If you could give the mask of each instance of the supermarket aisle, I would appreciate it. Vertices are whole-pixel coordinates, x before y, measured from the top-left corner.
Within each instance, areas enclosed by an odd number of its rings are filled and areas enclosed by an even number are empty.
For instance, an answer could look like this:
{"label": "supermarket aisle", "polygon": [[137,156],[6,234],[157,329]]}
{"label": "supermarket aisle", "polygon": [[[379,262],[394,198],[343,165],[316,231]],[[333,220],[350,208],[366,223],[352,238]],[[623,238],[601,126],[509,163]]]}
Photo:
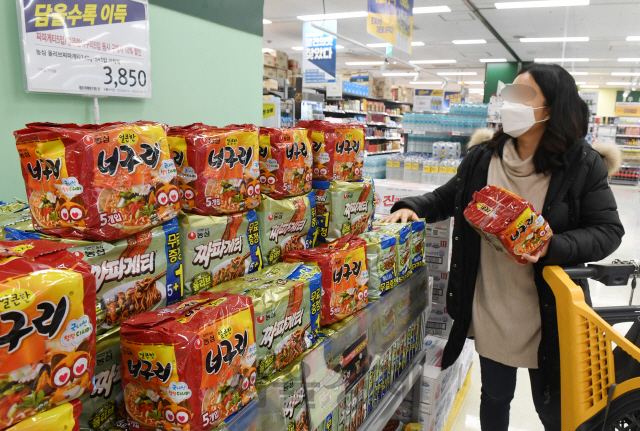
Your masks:
{"label": "supermarket aisle", "polygon": [[[627,260],[633,259],[640,261],[640,248],[637,242],[637,238],[640,233],[640,219],[637,214],[640,209],[640,188],[613,185],[613,189],[615,194],[621,219],[625,228],[626,234],[620,247],[611,257],[607,258],[604,262],[610,262],[616,258]],[[521,369],[518,373],[518,379],[515,397],[511,406],[511,422],[510,431],[544,431],[535,411],[531,397],[531,392],[527,369]],[[472,383],[469,392],[452,428],[452,431],[463,431],[480,430],[479,411],[481,386],[478,355],[475,354],[472,369]],[[629,286],[621,287],[608,287],[596,282],[590,282],[592,298],[595,306],[607,306],[624,305],[628,303],[630,291]],[[622,325],[616,325],[616,329],[625,334],[627,328]],[[634,304],[640,304],[640,291],[634,297]]]}

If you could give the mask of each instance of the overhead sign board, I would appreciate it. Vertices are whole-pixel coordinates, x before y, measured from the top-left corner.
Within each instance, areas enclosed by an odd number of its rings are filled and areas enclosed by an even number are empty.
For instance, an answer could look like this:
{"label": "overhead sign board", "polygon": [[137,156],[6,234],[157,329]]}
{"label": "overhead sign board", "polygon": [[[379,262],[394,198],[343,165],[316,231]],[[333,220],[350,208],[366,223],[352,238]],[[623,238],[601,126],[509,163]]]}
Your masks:
{"label": "overhead sign board", "polygon": [[398,49],[408,53],[412,52],[411,44],[413,35],[413,0],[368,0],[367,32],[382,39]]}
{"label": "overhead sign board", "polygon": [[322,31],[312,26],[312,24],[336,33],[337,31],[337,20],[325,20],[326,21],[303,22],[303,55],[302,70],[304,85],[311,84],[325,84],[331,82],[335,82],[336,70],[336,37]]}

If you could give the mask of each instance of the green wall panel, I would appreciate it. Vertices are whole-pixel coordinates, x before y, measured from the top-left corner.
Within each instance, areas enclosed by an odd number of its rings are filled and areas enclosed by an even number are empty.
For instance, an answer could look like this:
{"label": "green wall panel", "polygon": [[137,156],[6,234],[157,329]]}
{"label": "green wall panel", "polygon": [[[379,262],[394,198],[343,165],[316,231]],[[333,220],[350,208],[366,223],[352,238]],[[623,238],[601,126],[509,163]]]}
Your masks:
{"label": "green wall panel", "polygon": [[[636,102],[640,102],[640,91],[631,91],[625,100],[623,100],[623,95],[624,91],[617,91],[616,98],[616,102],[621,102],[625,101],[630,102],[628,101]],[[633,100],[628,100],[631,98]]]}
{"label": "green wall panel", "polygon": [[485,80],[484,99],[484,103],[489,103],[491,96],[496,93],[497,89],[498,81],[502,81],[504,83],[512,83],[517,75],[518,69],[518,62],[508,62],[506,63],[486,63],[485,70]]}

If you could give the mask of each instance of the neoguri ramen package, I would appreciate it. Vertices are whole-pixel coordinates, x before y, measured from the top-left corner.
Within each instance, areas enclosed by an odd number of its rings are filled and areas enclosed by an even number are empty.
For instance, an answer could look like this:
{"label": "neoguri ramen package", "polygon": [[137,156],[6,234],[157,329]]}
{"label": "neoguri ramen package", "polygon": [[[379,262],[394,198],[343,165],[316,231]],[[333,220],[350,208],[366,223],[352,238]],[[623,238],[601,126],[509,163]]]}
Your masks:
{"label": "neoguri ramen package", "polygon": [[214,287],[210,290],[216,292],[241,294],[252,298],[255,315],[255,326],[258,345],[257,350],[257,361],[258,379],[266,378],[283,369],[313,344],[319,327],[320,319],[320,273],[315,268],[306,265],[280,263],[260,271]]}
{"label": "neoguri ramen package", "polygon": [[0,430],[44,411],[78,398],[91,390],[94,373],[95,347],[95,280],[88,265],[64,249],[68,245],[42,240],[0,242],[0,383]]}
{"label": "neoguri ramen package", "polygon": [[94,388],[90,394],[84,394],[80,399],[83,407],[80,419],[80,430],[107,431],[122,429],[126,421],[126,413],[121,382],[120,327],[116,327],[104,334],[97,336]]}
{"label": "neoguri ramen package", "polygon": [[159,310],[147,312],[127,320],[121,326],[122,383],[126,408],[132,429],[197,430],[211,430],[248,403],[256,396],[256,346],[253,322],[254,316],[251,298],[239,295],[203,292],[178,304]]}
{"label": "neoguri ramen package", "polygon": [[343,181],[356,181],[362,179],[362,172],[364,156],[364,125],[357,123],[339,124],[316,120],[311,121],[302,121],[297,123],[296,127],[301,127],[307,129],[313,152],[313,179],[320,181],[338,180]]}
{"label": "neoguri ramen package", "polygon": [[412,272],[411,267],[411,249],[410,245],[411,227],[411,223],[390,223],[374,222],[372,227],[373,231],[389,235],[395,236],[396,240],[396,263],[398,279],[398,283],[402,282],[410,276]]}
{"label": "neoguri ramen package", "polygon": [[348,234],[358,235],[369,230],[374,212],[374,198],[373,181],[369,177],[362,182],[324,181],[313,181],[316,197],[319,239],[325,242],[330,242]]}
{"label": "neoguri ramen package", "polygon": [[396,237],[377,232],[365,232],[359,236],[367,242],[367,266],[369,270],[369,298],[375,300],[379,299],[386,291],[390,290],[397,285],[396,262]]}
{"label": "neoguri ramen package", "polygon": [[316,224],[315,193],[311,192],[303,196],[287,198],[280,200],[275,200],[268,196],[263,196],[262,202],[257,211],[260,233],[260,242],[264,255],[264,265],[271,265],[282,260],[282,256],[292,250],[314,248],[317,234]]}
{"label": "neoguri ramen package", "polygon": [[34,226],[46,233],[67,238],[88,239],[111,241],[137,233],[176,217],[181,206],[175,163],[170,154],[166,136],[166,124],[140,121],[135,123],[116,123],[99,126],[56,125],[44,123],[27,124],[27,128],[14,132]]}
{"label": "neoguri ramen package", "polygon": [[262,193],[271,194],[273,198],[280,199],[290,196],[297,196],[311,191],[312,185],[312,167],[313,157],[306,130],[301,128],[269,128],[261,127],[259,147],[260,159],[260,183]]}
{"label": "neoguri ramen package", "polygon": [[28,418],[5,430],[8,431],[42,431],[46,430],[57,431],[77,431],[80,429],[79,424],[79,419],[83,406],[79,400],[73,400],[68,403],[62,404],[50,410],[44,411]]}
{"label": "neoguri ramen package", "polygon": [[179,223],[183,263],[184,261],[184,298],[243,275],[254,272],[262,267],[262,256],[260,245],[258,222],[255,211],[251,210],[246,213],[223,216],[208,216],[180,213],[179,218]]}
{"label": "neoguri ramen package", "polygon": [[338,240],[314,249],[293,251],[285,255],[284,262],[302,262],[318,266],[322,274],[322,299],[321,326],[329,325],[346,317],[367,306],[368,302],[368,287],[369,277],[366,258],[366,241],[353,235],[346,235]]}

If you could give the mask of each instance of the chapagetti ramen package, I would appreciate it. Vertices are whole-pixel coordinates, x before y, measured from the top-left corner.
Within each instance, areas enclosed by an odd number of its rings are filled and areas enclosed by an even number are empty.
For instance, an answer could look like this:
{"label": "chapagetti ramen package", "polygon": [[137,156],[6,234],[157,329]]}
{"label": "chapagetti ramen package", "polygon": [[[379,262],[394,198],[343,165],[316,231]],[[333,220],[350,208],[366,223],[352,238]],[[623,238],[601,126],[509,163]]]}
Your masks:
{"label": "chapagetti ramen package", "polygon": [[369,177],[362,182],[326,181],[313,181],[316,197],[316,211],[318,222],[318,238],[323,242],[329,242],[334,241],[343,236],[349,234],[357,235],[370,230],[374,212],[374,198],[373,181]]}
{"label": "chapagetti ramen package", "polygon": [[[191,189],[185,189],[185,197],[189,202],[187,211],[202,215],[218,215],[243,212],[259,207],[260,200],[258,127],[252,125],[233,125],[222,128],[200,127],[184,131],[186,150],[176,141],[175,151],[179,153],[177,157],[183,160],[182,179]],[[191,190],[195,192],[193,199],[188,198],[192,194],[186,190]]]}
{"label": "chapagetti ramen package", "polygon": [[182,256],[184,264],[184,297],[190,296],[219,284],[256,271],[262,267],[262,255],[260,244],[258,221],[255,211],[251,210],[246,213],[223,216],[208,216],[180,213],[179,222]]}
{"label": "chapagetti ramen package", "polygon": [[412,272],[411,265],[411,248],[410,244],[411,230],[411,223],[393,223],[373,222],[372,228],[374,232],[378,232],[396,237],[396,264],[398,279],[398,283],[402,282],[410,276]]}
{"label": "chapagetti ramen package", "polygon": [[260,234],[260,242],[264,255],[264,265],[271,265],[282,260],[282,256],[290,251],[294,250],[314,248],[317,235],[316,222],[315,193],[312,192],[302,196],[276,200],[264,195],[260,206],[256,211],[258,218]]}
{"label": "chapagetti ramen package", "polygon": [[425,232],[426,224],[424,220],[411,222],[410,247],[411,251],[410,266],[412,272],[425,264],[424,254]]}
{"label": "chapagetti ramen package", "polygon": [[78,431],[80,428],[79,423],[79,419],[83,406],[79,400],[72,400],[71,402],[60,405],[50,410],[44,411],[28,418],[7,429],[6,431],[41,431],[45,430],[49,431]]}
{"label": "chapagetti ramen package", "polygon": [[189,165],[189,161],[187,155],[187,135],[201,129],[209,129],[215,127],[206,125],[202,123],[194,123],[186,126],[176,126],[170,127],[167,133],[167,138],[173,159],[176,167],[183,209],[188,210],[192,210],[195,206],[196,184],[197,175],[194,167]]}
{"label": "chapagetti ramen package", "polygon": [[312,185],[312,169],[313,157],[306,130],[301,128],[270,128],[260,127],[259,145],[260,183],[262,193],[269,194],[275,199],[279,199],[290,196],[297,196],[311,191]]}
{"label": "chapagetti ramen package", "polygon": [[525,254],[536,254],[551,238],[553,234],[551,228],[543,217],[534,209],[532,205],[520,197],[504,189],[492,185],[488,185],[473,195],[473,199],[464,211],[464,216],[473,228],[490,244],[498,251],[505,253],[512,260],[521,264],[529,263],[521,256]]}
{"label": "chapagetti ramen package", "polygon": [[367,242],[367,266],[369,270],[369,299],[374,300],[378,299],[385,293],[397,285],[398,281],[396,271],[396,237],[374,231],[372,232],[365,232],[359,236]]}
{"label": "chapagetti ramen package", "polygon": [[27,124],[27,128],[14,132],[34,226],[46,233],[67,238],[105,240],[119,239],[142,231],[176,217],[181,207],[175,164],[170,154],[166,136],[166,124],[140,121],[135,123],[116,123],[99,126],[57,125],[42,123]]}
{"label": "chapagetti ramen package", "polygon": [[332,180],[349,181],[356,181],[362,179],[362,172],[364,156],[364,125],[357,123],[337,124],[318,120],[297,122],[296,126],[308,129],[309,140],[312,146],[313,158],[313,180],[324,181]]}
{"label": "chapagetti ramen package", "polygon": [[34,415],[77,398],[91,390],[94,373],[95,347],[95,280],[88,265],[64,249],[69,245],[41,240],[27,240],[10,242],[0,242],[0,429],[6,428]]}
{"label": "chapagetti ramen package", "polygon": [[241,295],[204,292],[164,309],[144,313],[127,320],[121,326],[122,383],[126,408],[131,428],[139,430],[211,430],[248,403],[256,396],[256,345],[254,327],[254,313],[251,298]]}
{"label": "chapagetti ramen package", "polygon": [[317,265],[322,273],[322,295],[321,326],[329,325],[346,317],[367,306],[368,302],[368,289],[369,275],[366,256],[366,241],[353,235],[347,235],[329,244],[324,244],[314,249],[292,251],[283,257],[285,262],[302,262],[313,265]]}

